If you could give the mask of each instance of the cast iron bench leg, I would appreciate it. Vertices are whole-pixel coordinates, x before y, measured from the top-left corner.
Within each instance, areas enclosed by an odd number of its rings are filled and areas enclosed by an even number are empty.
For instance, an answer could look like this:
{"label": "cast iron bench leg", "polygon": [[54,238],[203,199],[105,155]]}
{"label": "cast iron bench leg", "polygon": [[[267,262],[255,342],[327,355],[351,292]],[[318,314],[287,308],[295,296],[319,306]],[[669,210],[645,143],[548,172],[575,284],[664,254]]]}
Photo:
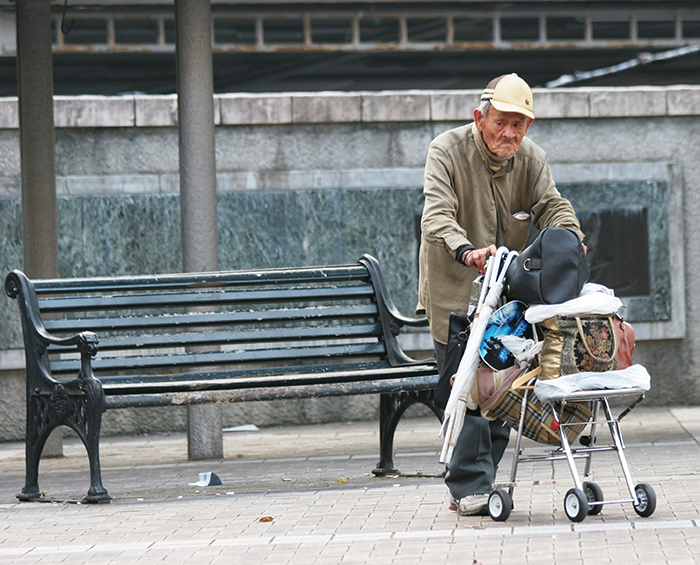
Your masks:
{"label": "cast iron bench leg", "polygon": [[34,501],[44,497],[38,487],[38,473],[41,454],[46,441],[53,430],[62,425],[72,428],[78,435],[86,448],[90,464],[91,484],[84,501],[94,503],[110,502],[111,498],[102,484],[99,456],[99,440],[102,414],[104,410],[104,397],[99,380],[80,380],[78,387],[69,391],[66,386],[56,383],[49,394],[39,392],[31,394],[27,412],[26,453],[26,473],[25,486],[17,498],[22,501]]}
{"label": "cast iron bench leg", "polygon": [[45,443],[51,432],[55,428],[49,428],[39,429],[39,420],[38,416],[41,411],[39,406],[41,399],[33,394],[27,405],[27,426],[25,440],[25,485],[21,493],[16,496],[21,501],[32,501],[40,499],[43,497],[38,485],[38,471],[41,453]]}
{"label": "cast iron bench leg", "polygon": [[404,412],[413,404],[422,403],[429,407],[438,418],[442,420],[443,412],[435,406],[432,400],[433,391],[418,391],[391,393],[382,393],[380,397],[380,461],[372,472],[376,476],[399,474],[393,463],[393,449],[394,435],[399,422]]}
{"label": "cast iron bench leg", "polygon": [[99,443],[101,428],[101,421],[102,415],[105,410],[104,396],[100,382],[95,379],[83,381],[83,388],[85,392],[84,422],[81,430],[74,428],[81,438],[88,454],[90,466],[91,485],[85,498],[86,503],[104,503],[109,502],[111,498],[102,483],[99,449]]}

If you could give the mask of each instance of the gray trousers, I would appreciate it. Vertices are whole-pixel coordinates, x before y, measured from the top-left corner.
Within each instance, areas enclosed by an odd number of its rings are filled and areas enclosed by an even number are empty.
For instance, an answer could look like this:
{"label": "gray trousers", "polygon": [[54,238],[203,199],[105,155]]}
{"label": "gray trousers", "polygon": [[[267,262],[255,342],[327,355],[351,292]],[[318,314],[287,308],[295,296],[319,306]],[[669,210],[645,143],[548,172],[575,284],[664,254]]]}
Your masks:
{"label": "gray trousers", "polygon": [[[463,426],[454,449],[453,454],[447,466],[447,472],[445,481],[453,496],[457,499],[473,494],[483,494],[491,491],[495,478],[497,467],[507,446],[510,433],[509,427],[500,420],[489,421],[482,417],[478,411],[467,410]],[[434,341],[438,367],[441,372],[445,360],[446,345]]]}

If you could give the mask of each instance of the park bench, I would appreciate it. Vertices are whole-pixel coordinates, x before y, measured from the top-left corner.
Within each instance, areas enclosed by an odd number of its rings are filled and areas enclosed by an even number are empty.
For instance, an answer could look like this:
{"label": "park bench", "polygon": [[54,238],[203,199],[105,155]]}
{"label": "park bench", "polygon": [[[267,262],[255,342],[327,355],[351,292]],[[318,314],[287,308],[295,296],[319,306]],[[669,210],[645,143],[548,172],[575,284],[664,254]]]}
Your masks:
{"label": "park bench", "polygon": [[111,498],[101,482],[99,443],[102,414],[106,409],[204,404],[380,393],[380,458],[375,475],[397,473],[393,466],[393,437],[397,425],[406,408],[418,402],[426,405],[440,418],[442,413],[431,401],[438,376],[434,359],[414,360],[403,351],[397,339],[402,326],[425,327],[428,320],[402,317],[389,297],[378,261],[366,254],[355,264],[349,265],[124,277],[29,280],[21,271],[12,271],[4,281],[7,295],[18,300],[24,338],[27,388],[26,478],[19,500],[39,500],[38,471],[41,452],[51,431],[62,424],[73,429],[84,443],[89,459],[91,482],[85,502],[108,502]]}

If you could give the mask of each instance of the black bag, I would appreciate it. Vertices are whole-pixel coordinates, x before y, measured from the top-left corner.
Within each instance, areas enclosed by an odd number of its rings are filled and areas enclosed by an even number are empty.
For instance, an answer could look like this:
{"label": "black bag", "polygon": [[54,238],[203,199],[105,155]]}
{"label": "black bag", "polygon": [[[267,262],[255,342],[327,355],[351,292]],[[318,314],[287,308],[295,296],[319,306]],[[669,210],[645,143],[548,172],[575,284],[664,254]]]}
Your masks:
{"label": "black bag", "polygon": [[451,391],[452,386],[450,382],[452,377],[456,374],[459,364],[466,348],[466,343],[469,336],[471,324],[471,318],[467,315],[452,312],[449,319],[448,341],[446,351],[445,362],[435,390],[433,399],[434,403],[438,408],[443,409],[446,407]]}
{"label": "black bag", "polygon": [[559,304],[578,297],[588,277],[588,267],[584,251],[578,236],[574,231],[567,228],[546,228],[538,236],[534,242],[515,258],[507,270],[505,290],[509,300],[519,300],[529,305],[540,304]]}

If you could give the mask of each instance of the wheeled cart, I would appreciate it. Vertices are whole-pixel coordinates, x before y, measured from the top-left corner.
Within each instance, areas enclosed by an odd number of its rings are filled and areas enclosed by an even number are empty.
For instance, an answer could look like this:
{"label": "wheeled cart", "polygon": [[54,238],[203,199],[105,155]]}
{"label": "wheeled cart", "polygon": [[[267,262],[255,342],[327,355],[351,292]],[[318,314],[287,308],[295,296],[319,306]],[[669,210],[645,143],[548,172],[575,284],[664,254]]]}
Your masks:
{"label": "wheeled cart", "polygon": [[[519,463],[564,460],[568,463],[575,486],[568,490],[564,498],[564,507],[567,517],[574,522],[581,522],[588,516],[600,513],[604,505],[631,503],[639,517],[649,517],[654,513],[656,506],[656,495],[651,486],[645,483],[634,484],[624,451],[624,446],[619,421],[643,400],[645,391],[639,387],[607,390],[584,390],[552,398],[542,404],[552,408],[554,420],[560,429],[561,446],[539,454],[525,455],[522,443],[528,394],[535,394],[531,389],[524,391],[517,436],[509,483],[495,485],[488,499],[488,512],[494,521],[506,521],[510,515],[513,505],[512,501]],[[594,482],[582,480],[576,466],[576,459],[585,459],[583,477],[589,477],[593,453],[611,451],[617,452],[622,471],[630,496],[621,500],[604,500],[602,489]],[[593,416],[590,421],[590,434],[579,437],[580,447],[571,445],[564,428],[573,425],[581,426],[581,422],[567,424],[563,422],[563,410],[567,402],[590,402]],[[631,404],[616,417],[613,413],[609,400],[621,397],[635,398]],[[612,441],[609,445],[597,445],[596,427],[603,424],[608,424]]]}

